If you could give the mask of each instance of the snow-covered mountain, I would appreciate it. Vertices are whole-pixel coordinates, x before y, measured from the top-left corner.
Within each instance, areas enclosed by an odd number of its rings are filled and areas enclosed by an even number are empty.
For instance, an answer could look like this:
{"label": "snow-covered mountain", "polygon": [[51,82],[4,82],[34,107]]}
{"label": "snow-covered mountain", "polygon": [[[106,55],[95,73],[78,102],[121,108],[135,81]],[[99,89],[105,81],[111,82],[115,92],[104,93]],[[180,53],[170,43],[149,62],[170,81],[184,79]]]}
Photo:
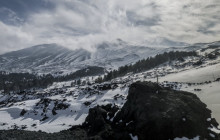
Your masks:
{"label": "snow-covered mountain", "polygon": [[79,64],[77,66],[80,70],[80,63],[91,58],[91,53],[87,51],[82,49],[74,50],[70,50],[66,48],[59,46],[55,44],[44,44],[42,45],[34,46],[32,47],[16,51],[4,54],[0,56],[0,62],[1,70],[6,70],[16,72],[28,71],[31,72],[49,72],[53,73],[55,71],[59,71],[67,69],[67,70],[73,67],[77,64]]}
{"label": "snow-covered mountain", "polygon": [[0,71],[3,70],[13,72],[28,72],[47,73],[51,73],[62,72],[66,73],[73,72],[80,69],[84,68],[88,66],[99,66],[103,67],[107,69],[114,69],[124,65],[133,63],[141,59],[168,51],[177,50],[181,50],[185,47],[181,47],[175,48],[176,47],[168,48],[150,47],[144,46],[132,45],[123,41],[119,39],[114,43],[105,42],[96,46],[94,49],[96,51],[92,52],[82,49],[71,50],[56,44],[43,44],[20,50],[7,53],[0,56]]}

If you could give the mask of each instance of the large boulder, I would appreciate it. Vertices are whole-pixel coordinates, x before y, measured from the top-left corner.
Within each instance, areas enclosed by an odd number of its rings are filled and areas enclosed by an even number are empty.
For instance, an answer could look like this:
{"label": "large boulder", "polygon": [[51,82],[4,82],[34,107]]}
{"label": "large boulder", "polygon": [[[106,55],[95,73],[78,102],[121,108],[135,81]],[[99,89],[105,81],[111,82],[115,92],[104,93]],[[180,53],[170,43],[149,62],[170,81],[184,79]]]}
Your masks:
{"label": "large boulder", "polygon": [[193,138],[198,136],[202,139],[217,139],[217,135],[208,129],[214,126],[217,127],[217,123],[215,119],[211,119],[211,110],[207,109],[205,104],[201,102],[199,98],[194,94],[186,92],[180,91],[176,91],[169,89],[165,89],[159,86],[155,83],[147,82],[138,82],[131,85],[127,99],[127,101],[120,112],[116,116],[114,120],[115,123],[120,121],[128,125],[126,126],[133,135],[137,135],[139,140],[147,140],[145,139],[154,140],[173,139],[177,137],[181,138],[182,137]]}
{"label": "large boulder", "polygon": [[[205,104],[201,102],[199,98],[194,94],[187,92],[177,91],[170,89],[160,87],[158,84],[150,82],[136,82],[130,86],[129,93],[127,97],[127,101],[124,105],[121,110],[117,111],[118,109],[117,107],[109,105],[105,106],[98,106],[89,110],[89,114],[85,121],[81,127],[81,129],[86,131],[88,139],[92,139],[117,140],[125,139],[126,140],[138,138],[140,140],[165,140],[185,137],[186,138],[192,139],[196,137],[200,139],[218,139],[218,135],[210,130],[210,128],[218,126],[217,122],[211,118],[211,111],[207,109]],[[73,131],[76,129],[70,129]]]}

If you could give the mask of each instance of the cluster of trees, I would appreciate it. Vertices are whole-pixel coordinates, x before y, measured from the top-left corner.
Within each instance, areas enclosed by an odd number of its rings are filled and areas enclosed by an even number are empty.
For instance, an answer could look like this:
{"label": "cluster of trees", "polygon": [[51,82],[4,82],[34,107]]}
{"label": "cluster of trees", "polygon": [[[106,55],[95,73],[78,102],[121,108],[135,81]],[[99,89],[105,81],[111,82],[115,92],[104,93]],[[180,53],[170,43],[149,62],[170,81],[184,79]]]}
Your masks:
{"label": "cluster of trees", "polygon": [[59,82],[71,80],[76,80],[76,84],[81,84],[82,80],[81,82],[80,77],[91,76],[100,74],[104,74],[104,68],[93,66],[95,67],[88,67],[84,69],[76,71],[76,72],[62,76],[54,76],[50,74],[42,75],[40,75],[40,76],[28,73],[12,73],[0,72],[0,90],[4,90],[5,93],[9,93],[11,91],[22,91],[26,89],[37,88],[44,88],[48,86],[53,84],[53,82]]}
{"label": "cluster of trees", "polygon": [[172,51],[170,52],[166,52],[162,54],[159,54],[154,57],[149,57],[146,59],[140,60],[134,64],[122,66],[118,68],[120,69],[111,71],[106,75],[105,75],[103,79],[100,79],[100,77],[99,77],[99,81],[107,81],[115,78],[118,77],[126,75],[128,73],[133,72],[131,73],[136,73],[148,70],[153,68],[166,62],[178,59],[181,60],[183,60],[183,57],[192,56],[197,56],[197,53],[193,51],[194,52],[183,52],[175,51],[177,52]]}
{"label": "cluster of trees", "polygon": [[86,68],[85,68],[77,71],[73,73],[68,74],[63,76],[58,76],[60,77],[55,78],[55,81],[67,81],[82,78],[80,77],[91,76],[97,75],[104,74],[104,68],[95,66],[91,66]]}
{"label": "cluster of trees", "polygon": [[0,90],[4,90],[5,93],[7,93],[11,91],[22,91],[26,89],[34,88],[35,87],[39,87],[43,88],[48,86],[49,85],[53,83],[53,79],[54,79],[52,75],[48,74],[48,75],[37,76],[32,74],[26,73],[18,73],[2,74],[1,72],[0,77]]}

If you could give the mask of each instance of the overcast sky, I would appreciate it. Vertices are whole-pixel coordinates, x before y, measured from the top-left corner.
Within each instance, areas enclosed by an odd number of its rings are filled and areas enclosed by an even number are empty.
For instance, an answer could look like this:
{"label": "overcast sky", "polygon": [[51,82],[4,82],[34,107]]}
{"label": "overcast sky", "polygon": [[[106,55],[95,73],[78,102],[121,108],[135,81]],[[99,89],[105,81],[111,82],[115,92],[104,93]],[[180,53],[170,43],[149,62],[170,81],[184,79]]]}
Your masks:
{"label": "overcast sky", "polygon": [[201,42],[210,42],[220,40],[220,0],[0,0],[0,53],[6,52],[45,43],[57,43],[70,48],[85,48],[90,50],[96,45],[104,41],[108,41],[113,42],[119,38],[130,43],[139,44],[150,44],[165,39],[180,42],[190,43]]}

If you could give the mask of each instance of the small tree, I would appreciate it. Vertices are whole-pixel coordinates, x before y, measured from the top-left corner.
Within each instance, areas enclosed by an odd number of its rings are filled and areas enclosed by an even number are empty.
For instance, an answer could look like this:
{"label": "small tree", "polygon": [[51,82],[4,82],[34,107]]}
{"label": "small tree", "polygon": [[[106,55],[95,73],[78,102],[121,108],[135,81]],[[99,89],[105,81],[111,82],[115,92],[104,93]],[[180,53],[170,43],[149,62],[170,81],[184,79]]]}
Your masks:
{"label": "small tree", "polygon": [[95,83],[102,83],[103,80],[101,76],[99,76],[95,81]]}
{"label": "small tree", "polygon": [[81,79],[78,79],[76,83],[78,84],[76,85],[80,85],[81,83]]}
{"label": "small tree", "polygon": [[76,82],[71,82],[71,87],[74,87],[75,83]]}

